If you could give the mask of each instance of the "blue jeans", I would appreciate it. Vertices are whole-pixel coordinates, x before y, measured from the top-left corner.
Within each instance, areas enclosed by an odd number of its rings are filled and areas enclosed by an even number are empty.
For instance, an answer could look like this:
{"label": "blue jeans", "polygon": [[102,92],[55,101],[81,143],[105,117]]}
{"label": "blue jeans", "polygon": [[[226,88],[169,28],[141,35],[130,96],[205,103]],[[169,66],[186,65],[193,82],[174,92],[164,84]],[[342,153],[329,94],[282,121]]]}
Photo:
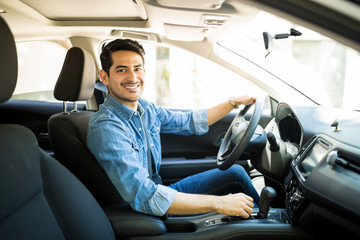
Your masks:
{"label": "blue jeans", "polygon": [[197,174],[187,177],[175,183],[168,186],[180,192],[186,193],[201,194],[224,195],[231,193],[236,193],[241,192],[251,196],[254,200],[255,207],[257,207],[259,203],[259,196],[253,185],[249,176],[243,167],[236,164],[225,170],[213,169]]}

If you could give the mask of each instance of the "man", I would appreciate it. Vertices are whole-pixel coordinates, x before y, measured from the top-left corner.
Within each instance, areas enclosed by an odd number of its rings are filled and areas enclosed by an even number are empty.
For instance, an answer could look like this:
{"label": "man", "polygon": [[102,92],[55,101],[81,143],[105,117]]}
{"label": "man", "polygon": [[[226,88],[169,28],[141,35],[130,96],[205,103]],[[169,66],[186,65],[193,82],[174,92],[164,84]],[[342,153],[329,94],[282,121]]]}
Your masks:
{"label": "man", "polygon": [[238,105],[243,104],[247,105],[253,102],[256,98],[246,96],[235,98],[208,109],[185,112],[175,112],[155,105],[141,98],[146,83],[144,63],[144,49],[137,41],[126,39],[117,39],[104,46],[100,56],[102,67],[99,73],[102,81],[108,88],[108,95],[104,102],[91,120],[88,135],[88,147],[104,169],[118,191],[134,210],[152,215],[161,216],[165,214],[176,215],[184,215],[214,212],[230,215],[238,215],[246,218],[253,212],[254,202],[258,203],[259,197],[251,182],[250,178],[241,166],[235,165],[225,171],[217,169],[212,170],[188,177],[170,186],[164,186],[158,173],[161,161],[161,153],[160,132],[188,135],[193,134],[205,134],[208,130],[208,126],[222,118]]}

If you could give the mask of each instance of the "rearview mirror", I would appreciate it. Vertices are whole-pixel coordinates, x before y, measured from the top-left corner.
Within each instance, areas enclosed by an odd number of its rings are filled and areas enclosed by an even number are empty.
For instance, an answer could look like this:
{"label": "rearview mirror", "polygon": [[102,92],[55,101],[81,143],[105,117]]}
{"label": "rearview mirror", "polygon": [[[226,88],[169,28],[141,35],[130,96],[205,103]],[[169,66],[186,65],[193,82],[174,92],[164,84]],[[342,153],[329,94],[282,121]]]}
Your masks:
{"label": "rearview mirror", "polygon": [[289,33],[276,34],[274,37],[272,35],[267,32],[263,32],[263,37],[266,51],[267,51],[266,57],[273,51],[274,45],[273,39],[282,39],[287,38],[290,36],[300,36],[302,33],[292,28],[291,28]]}
{"label": "rearview mirror", "polygon": [[267,53],[265,57],[267,57],[270,52],[272,52],[274,46],[273,41],[273,37],[267,32],[263,32],[263,36],[265,47]]}

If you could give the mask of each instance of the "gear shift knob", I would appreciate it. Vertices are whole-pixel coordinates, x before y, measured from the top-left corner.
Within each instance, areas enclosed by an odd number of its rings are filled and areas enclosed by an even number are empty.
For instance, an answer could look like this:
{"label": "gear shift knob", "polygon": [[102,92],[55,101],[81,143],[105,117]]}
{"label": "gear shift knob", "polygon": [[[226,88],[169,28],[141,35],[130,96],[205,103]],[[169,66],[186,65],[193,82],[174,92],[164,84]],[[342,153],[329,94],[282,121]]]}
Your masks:
{"label": "gear shift knob", "polygon": [[263,188],[260,195],[259,207],[259,211],[257,214],[256,218],[261,219],[266,219],[270,208],[274,202],[277,196],[275,189],[274,189],[271,187],[267,186]]}

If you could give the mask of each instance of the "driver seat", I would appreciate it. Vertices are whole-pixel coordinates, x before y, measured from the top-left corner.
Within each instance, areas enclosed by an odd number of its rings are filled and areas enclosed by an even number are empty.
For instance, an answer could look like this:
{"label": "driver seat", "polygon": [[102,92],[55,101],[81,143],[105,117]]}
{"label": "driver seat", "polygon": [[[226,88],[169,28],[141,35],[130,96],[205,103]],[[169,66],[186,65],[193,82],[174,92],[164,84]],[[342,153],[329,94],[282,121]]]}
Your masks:
{"label": "driver seat", "polygon": [[[93,95],[95,86],[96,72],[96,68],[94,59],[90,53],[83,49],[78,47],[73,47],[68,50],[65,58],[62,69],[55,86],[54,91],[54,96],[56,99],[64,102],[64,111],[51,116],[48,121],[48,129],[50,142],[56,159],[72,172],[89,190],[97,200],[101,206],[123,203],[125,202],[120,195],[109,179],[106,174],[90,151],[87,149],[86,140],[89,122],[95,112],[88,110],[77,110],[77,101],[86,101]],[[69,113],[67,110],[67,101],[74,102],[74,108]]]}
{"label": "driver seat", "polygon": [[[48,121],[48,129],[50,141],[56,159],[68,169],[83,183],[96,199],[107,215],[114,227],[116,236],[122,238],[136,235],[149,236],[160,235],[165,233],[167,229],[162,219],[158,217],[136,212],[125,202],[108,177],[106,173],[93,155],[88,149],[86,145],[86,141],[89,124],[91,118],[95,112],[88,110],[78,111],[76,105],[76,101],[81,101],[88,100],[94,93],[96,74],[96,68],[94,59],[90,53],[83,49],[78,47],[73,47],[68,50],[65,58],[62,69],[55,86],[54,91],[54,97],[58,100],[64,101],[64,111],[51,116]],[[66,101],[74,101],[74,109],[68,113]]]}

